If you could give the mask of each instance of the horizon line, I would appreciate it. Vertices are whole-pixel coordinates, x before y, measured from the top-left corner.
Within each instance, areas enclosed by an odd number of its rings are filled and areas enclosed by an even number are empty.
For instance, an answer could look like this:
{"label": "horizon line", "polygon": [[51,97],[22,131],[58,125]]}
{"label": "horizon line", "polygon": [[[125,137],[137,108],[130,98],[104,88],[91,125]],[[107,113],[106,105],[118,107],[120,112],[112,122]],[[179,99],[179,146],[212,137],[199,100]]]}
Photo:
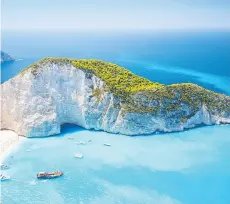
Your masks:
{"label": "horizon line", "polygon": [[107,28],[102,28],[98,29],[92,28],[74,29],[29,29],[21,28],[23,29],[6,28],[8,29],[1,28],[1,33],[11,31],[22,31],[29,32],[27,31],[34,32],[52,32],[52,31],[70,32],[89,31],[99,32],[104,31],[112,31],[110,32],[119,31],[144,31],[149,32],[147,31],[153,32],[151,31],[155,32],[180,31],[186,31],[190,32],[195,31],[215,31],[228,32],[230,31],[230,27],[225,27],[227,28],[163,28],[159,29],[149,28],[126,28],[128,29],[120,28],[113,28],[115,29]]}

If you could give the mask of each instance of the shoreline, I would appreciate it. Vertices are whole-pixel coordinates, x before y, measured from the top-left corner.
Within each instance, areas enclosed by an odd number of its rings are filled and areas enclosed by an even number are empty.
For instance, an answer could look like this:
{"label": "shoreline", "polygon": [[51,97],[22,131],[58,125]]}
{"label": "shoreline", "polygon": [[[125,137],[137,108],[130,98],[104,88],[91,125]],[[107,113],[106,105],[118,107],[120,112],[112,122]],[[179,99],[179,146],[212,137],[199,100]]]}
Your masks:
{"label": "shoreline", "polygon": [[17,135],[14,131],[8,130],[1,130],[0,133],[0,162],[3,162],[8,155],[15,147],[19,145],[19,144],[22,139],[22,137]]}

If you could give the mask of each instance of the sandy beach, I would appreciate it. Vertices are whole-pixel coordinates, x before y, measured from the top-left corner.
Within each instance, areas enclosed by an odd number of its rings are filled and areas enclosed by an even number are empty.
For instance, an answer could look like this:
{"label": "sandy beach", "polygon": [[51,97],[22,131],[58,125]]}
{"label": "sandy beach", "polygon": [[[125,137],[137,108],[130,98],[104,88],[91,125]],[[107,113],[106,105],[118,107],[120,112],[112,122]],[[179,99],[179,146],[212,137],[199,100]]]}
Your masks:
{"label": "sandy beach", "polygon": [[0,131],[0,161],[2,161],[7,154],[19,143],[21,137],[16,134],[15,132],[8,130],[4,130]]}

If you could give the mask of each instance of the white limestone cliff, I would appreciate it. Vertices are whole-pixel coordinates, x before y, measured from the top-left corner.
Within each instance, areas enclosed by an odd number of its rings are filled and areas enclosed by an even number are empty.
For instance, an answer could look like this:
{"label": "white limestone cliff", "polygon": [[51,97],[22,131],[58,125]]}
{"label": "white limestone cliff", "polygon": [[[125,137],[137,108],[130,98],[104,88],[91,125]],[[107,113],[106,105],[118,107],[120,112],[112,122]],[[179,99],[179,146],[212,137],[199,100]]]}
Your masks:
{"label": "white limestone cliff", "polygon": [[[187,128],[191,128],[201,124],[212,125],[210,124],[230,123],[230,111],[211,113],[210,114],[205,105],[201,105],[199,111],[189,119],[183,122],[178,122],[178,118],[185,112],[190,113],[190,107],[183,103],[178,111],[160,112],[157,114],[147,113],[125,112],[122,100],[118,97],[114,96],[112,92],[106,91],[104,82],[94,74],[89,75],[81,69],[78,69],[71,64],[65,64],[47,63],[42,65],[42,71],[36,76],[29,70],[14,77],[1,85],[1,129],[7,129],[15,131],[17,134],[25,136],[47,136],[60,133],[61,129],[61,125],[68,123],[73,124],[89,129],[102,130],[113,133],[119,133],[128,135],[149,134],[158,131],[168,132],[175,131],[181,131]],[[102,90],[98,97],[94,95],[95,90]],[[135,95],[141,99],[142,95]],[[229,101],[229,97],[223,96]],[[154,106],[154,100],[151,105]]]}

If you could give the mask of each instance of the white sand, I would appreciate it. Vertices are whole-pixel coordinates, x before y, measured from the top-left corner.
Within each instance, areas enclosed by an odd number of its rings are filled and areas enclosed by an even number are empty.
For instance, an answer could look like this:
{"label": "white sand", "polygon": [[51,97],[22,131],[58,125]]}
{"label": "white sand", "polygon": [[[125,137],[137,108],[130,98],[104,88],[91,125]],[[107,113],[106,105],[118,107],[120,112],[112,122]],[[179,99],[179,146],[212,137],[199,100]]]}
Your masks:
{"label": "white sand", "polygon": [[21,137],[18,136],[15,132],[8,130],[1,130],[0,133],[0,160],[1,162],[4,158],[12,149],[14,147],[19,143]]}

